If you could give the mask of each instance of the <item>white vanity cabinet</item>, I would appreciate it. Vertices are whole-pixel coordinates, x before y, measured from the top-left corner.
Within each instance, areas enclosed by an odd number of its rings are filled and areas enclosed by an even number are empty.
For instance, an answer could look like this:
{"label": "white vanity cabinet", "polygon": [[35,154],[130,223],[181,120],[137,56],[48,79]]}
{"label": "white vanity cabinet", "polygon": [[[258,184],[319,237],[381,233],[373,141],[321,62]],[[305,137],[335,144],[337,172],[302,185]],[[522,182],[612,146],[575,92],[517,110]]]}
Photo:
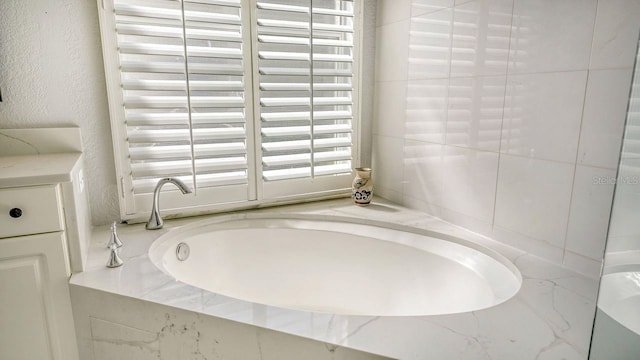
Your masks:
{"label": "white vanity cabinet", "polygon": [[30,129],[0,129],[0,360],[78,360],[78,354],[68,282],[71,274],[83,271],[87,254],[91,227],[86,190],[84,186],[82,147],[80,130],[75,127],[62,128]]}
{"label": "white vanity cabinet", "polygon": [[65,228],[63,201],[60,184],[0,188],[0,359],[22,360],[33,359],[73,360],[78,358],[68,284],[68,280],[71,275]]}

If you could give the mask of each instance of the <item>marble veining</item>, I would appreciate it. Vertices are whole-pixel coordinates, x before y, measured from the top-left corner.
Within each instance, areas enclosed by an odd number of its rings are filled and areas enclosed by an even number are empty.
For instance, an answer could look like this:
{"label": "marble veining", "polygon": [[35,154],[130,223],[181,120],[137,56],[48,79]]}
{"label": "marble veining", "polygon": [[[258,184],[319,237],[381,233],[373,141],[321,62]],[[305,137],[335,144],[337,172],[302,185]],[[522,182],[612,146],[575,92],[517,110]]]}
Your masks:
{"label": "marble veining", "polygon": [[[232,342],[246,351],[246,358],[266,359],[276,353],[275,345],[300,346],[322,345],[323,351],[335,351],[331,356],[351,350],[362,351],[348,355],[366,359],[384,357],[403,359],[587,359],[598,281],[419,212],[407,209],[378,198],[372,206],[364,208],[354,206],[346,199],[258,210],[251,213],[279,213],[329,215],[378,220],[440,232],[474,242],[499,252],[513,262],[523,275],[523,286],[515,297],[497,306],[473,312],[433,316],[355,316],[324,314],[291,310],[247,302],[212,293],[175,281],[155,268],[148,258],[147,250],[156,237],[172,228],[187,224],[194,219],[169,220],[164,229],[155,232],[145,231],[142,225],[121,226],[118,233],[125,244],[121,255],[126,265],[117,269],[107,269],[104,265],[107,259],[108,226],[95,229],[87,270],[71,277],[72,293],[93,290],[127,304],[138,300],[123,297],[142,299],[147,308],[160,304],[175,309],[175,326],[187,326],[184,334],[203,333],[209,338],[199,340],[201,355],[187,358],[206,358],[205,354],[222,354],[222,348]],[[160,310],[147,313],[146,317],[131,311],[119,314],[105,310],[113,323],[138,324],[142,331],[161,333],[150,325],[159,321]],[[249,325],[257,328],[250,339],[238,331],[233,339],[219,331],[212,335],[203,319],[219,319],[232,327]],[[73,306],[83,310],[109,305],[77,296]],[[180,355],[167,347],[163,348],[161,336],[160,347],[161,358],[170,358],[165,354]],[[197,348],[192,335],[188,335],[192,350]],[[246,213],[226,215],[242,219]],[[283,337],[288,334],[297,336],[296,341]],[[192,324],[187,319],[194,316],[200,319]],[[146,339],[141,332],[139,338]]]}

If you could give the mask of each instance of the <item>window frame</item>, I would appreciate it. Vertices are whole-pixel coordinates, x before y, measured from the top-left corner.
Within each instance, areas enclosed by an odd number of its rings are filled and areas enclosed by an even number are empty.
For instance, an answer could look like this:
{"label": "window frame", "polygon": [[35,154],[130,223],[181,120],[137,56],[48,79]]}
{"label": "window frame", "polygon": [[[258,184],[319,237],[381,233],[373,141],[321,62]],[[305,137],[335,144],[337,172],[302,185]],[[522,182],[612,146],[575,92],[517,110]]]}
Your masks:
{"label": "window frame", "polygon": [[[362,80],[363,0],[353,0],[354,12],[353,19],[354,33],[353,37],[352,114],[351,157],[352,171],[344,175],[282,180],[267,182],[262,178],[261,125],[259,115],[260,103],[258,45],[256,20],[258,0],[240,0],[243,47],[243,63],[245,82],[246,149],[248,182],[246,186],[234,185],[197,189],[198,197],[183,195],[173,186],[163,186],[161,205],[163,216],[168,218],[278,205],[349,196],[354,169],[361,159],[361,108]],[[133,189],[123,95],[115,18],[114,0],[97,0],[110,116],[110,121],[121,219],[132,223],[146,221],[150,212],[153,193],[134,194]],[[237,200],[243,190],[247,195],[247,199]]]}

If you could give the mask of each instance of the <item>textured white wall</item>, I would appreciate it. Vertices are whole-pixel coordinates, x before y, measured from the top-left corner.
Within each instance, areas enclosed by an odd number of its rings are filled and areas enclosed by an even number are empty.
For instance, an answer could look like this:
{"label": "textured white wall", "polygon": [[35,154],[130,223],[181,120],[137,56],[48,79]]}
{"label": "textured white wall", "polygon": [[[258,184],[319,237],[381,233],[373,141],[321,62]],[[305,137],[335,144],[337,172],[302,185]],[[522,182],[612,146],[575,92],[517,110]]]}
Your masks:
{"label": "textured white wall", "polygon": [[93,224],[103,224],[118,218],[117,198],[104,75],[96,5],[96,1],[86,0],[56,1],[52,0],[1,0],[0,5],[0,85],[3,101],[0,105],[0,128],[26,128],[76,125],[81,128],[85,153],[85,171],[91,206]]}

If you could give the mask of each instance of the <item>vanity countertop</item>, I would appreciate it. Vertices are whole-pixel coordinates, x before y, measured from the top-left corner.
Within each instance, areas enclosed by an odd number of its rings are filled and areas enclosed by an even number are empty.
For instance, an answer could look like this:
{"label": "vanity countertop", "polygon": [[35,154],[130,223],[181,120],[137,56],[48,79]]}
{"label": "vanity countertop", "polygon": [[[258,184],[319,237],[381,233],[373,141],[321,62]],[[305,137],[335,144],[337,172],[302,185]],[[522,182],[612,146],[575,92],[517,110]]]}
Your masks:
{"label": "vanity countertop", "polygon": [[74,181],[72,178],[73,171],[80,163],[82,154],[79,152],[72,152],[70,153],[40,154],[32,155],[0,156],[0,187],[30,186]]}
{"label": "vanity countertop", "polygon": [[[523,277],[522,288],[513,298],[499,305],[486,309],[465,313],[431,316],[349,316],[304,312],[266,306],[220,296],[176,281],[156,268],[149,259],[148,249],[156,238],[174,228],[206,217],[166,221],[164,230],[146,231],[143,224],[121,225],[117,231],[125,245],[120,254],[126,265],[116,269],[105,268],[108,252],[105,245],[109,238],[109,226],[95,227],[89,256],[85,272],[76,274],[71,278],[71,285],[135,298],[299,336],[323,342],[329,347],[346,347],[392,358],[407,359],[586,359],[589,346],[598,282],[577,273],[420,212],[408,209],[379,198],[368,207],[355,207],[349,199],[343,199],[255,210],[251,212],[279,214],[310,214],[322,216],[339,216],[363,220],[370,219],[425,229],[454,236],[477,243],[501,253],[517,266]],[[246,212],[223,214],[241,219]],[[258,317],[255,313],[255,308],[264,308]]]}

